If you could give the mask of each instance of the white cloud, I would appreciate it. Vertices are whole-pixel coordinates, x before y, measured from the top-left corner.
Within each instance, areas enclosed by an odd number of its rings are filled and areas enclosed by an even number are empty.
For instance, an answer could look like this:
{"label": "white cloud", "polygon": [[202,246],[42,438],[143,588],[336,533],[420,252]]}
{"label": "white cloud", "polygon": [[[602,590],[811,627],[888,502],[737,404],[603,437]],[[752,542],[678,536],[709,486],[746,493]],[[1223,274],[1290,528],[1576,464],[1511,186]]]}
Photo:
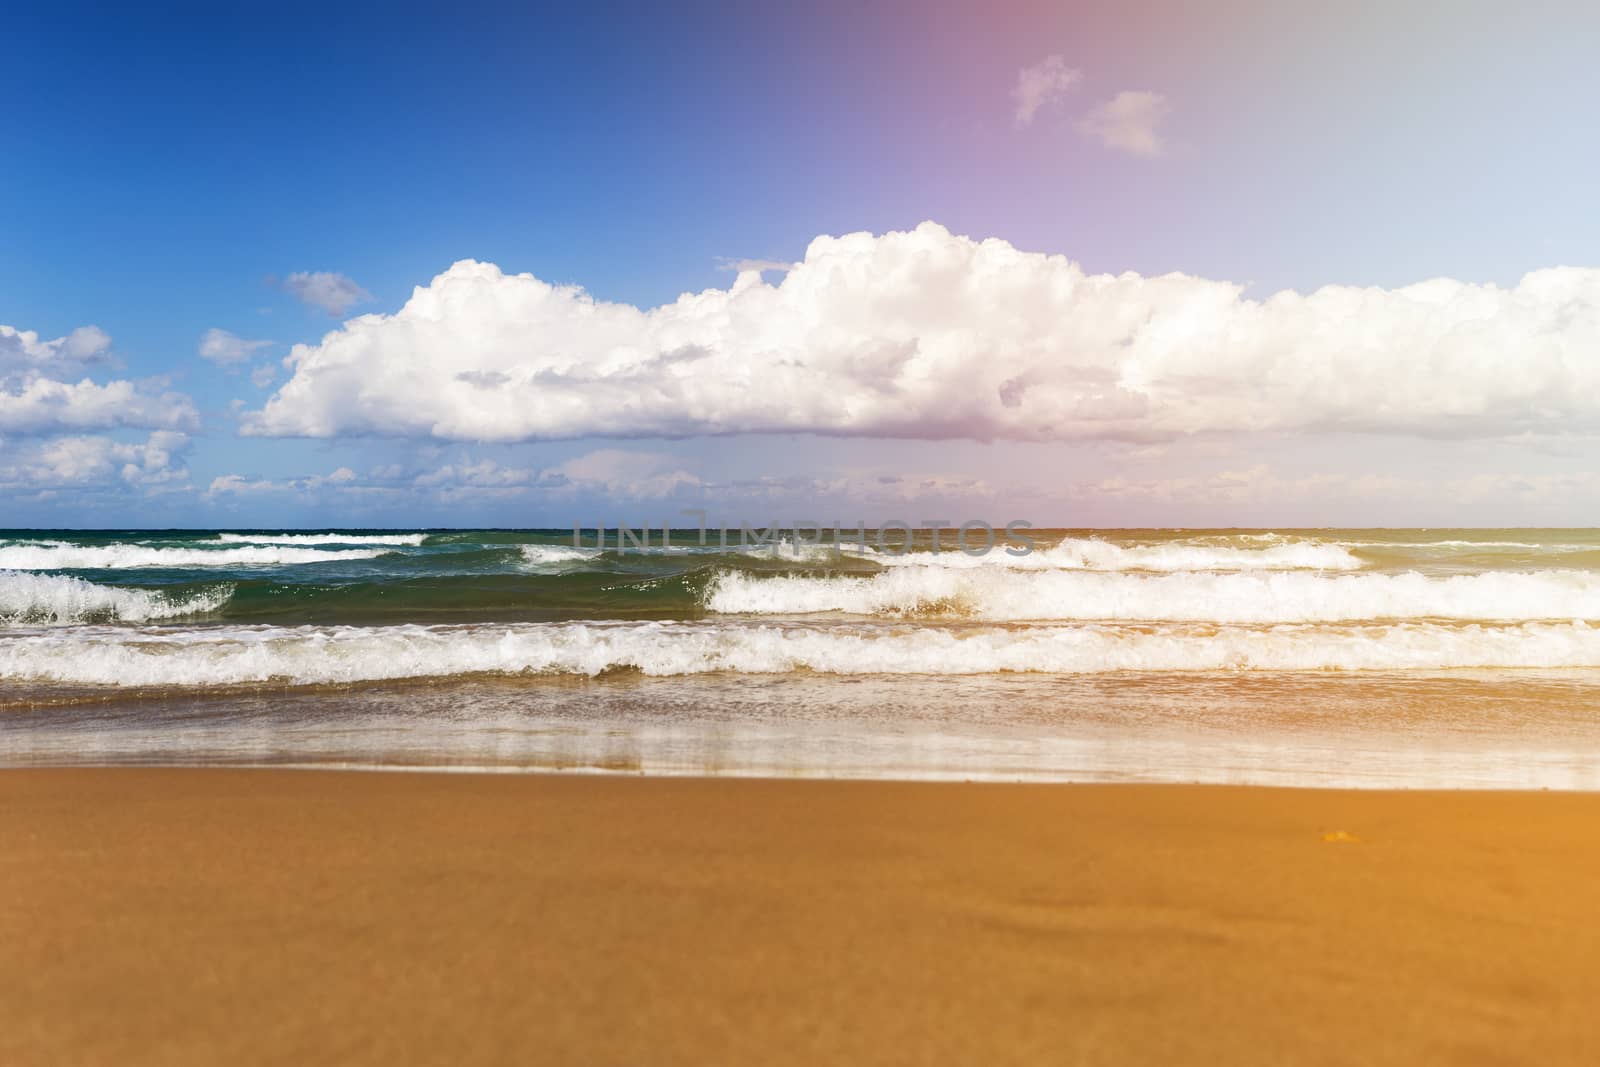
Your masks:
{"label": "white cloud", "polygon": [[204,495],[209,499],[225,496],[254,496],[272,494],[303,494],[327,488],[357,488],[360,480],[358,475],[348,467],[341,467],[326,475],[311,475],[279,480],[250,478],[236,473],[214,477]]}
{"label": "white cloud", "polygon": [[546,480],[558,480],[586,490],[602,492],[625,499],[662,498],[680,490],[702,487],[703,483],[697,476],[680,469],[673,469],[671,457],[654,453],[617,449],[601,449],[561,464],[544,473]]}
{"label": "white cloud", "polygon": [[214,478],[207,493],[208,498],[322,493],[324,500],[377,499],[395,506],[418,507],[456,500],[513,500],[559,507],[627,506],[647,502],[674,501],[680,506],[755,507],[758,513],[771,506],[810,507],[826,500],[872,506],[958,499],[992,504],[998,490],[979,478],[932,473],[901,474],[851,469],[822,474],[764,475],[718,482],[688,471],[680,459],[664,453],[627,449],[598,449],[552,466],[508,466],[489,458],[467,458],[424,469],[404,463],[379,465],[361,476],[346,466],[330,474],[270,479],[231,474]]}
{"label": "white cloud", "polygon": [[257,389],[264,389],[271,385],[276,379],[278,370],[277,366],[271,363],[259,365],[253,369],[250,375],[250,381]]}
{"label": "white cloud", "polygon": [[340,317],[357,304],[371,302],[375,297],[348,276],[335,272],[295,272],[287,276],[281,283],[283,289],[304,303],[321,309],[334,318]]}
{"label": "white cloud", "polygon": [[411,477],[409,484],[419,488],[433,487],[495,489],[528,486],[537,481],[537,473],[526,469],[505,467],[492,460],[485,460],[445,465]]}
{"label": "white cloud", "polygon": [[64,374],[81,373],[86,367],[110,362],[111,337],[96,326],[79,327],[63,337],[52,340],[41,340],[36,332],[17,329],[7,325],[0,325],[0,377],[30,372]]}
{"label": "white cloud", "polygon": [[73,431],[130,428],[192,431],[198,424],[198,415],[190,399],[178,393],[155,391],[158,387],[116,379],[100,385],[85,377],[75,382],[61,379],[78,376],[91,366],[113,364],[110,337],[96,327],[82,327],[56,340],[42,341],[35,332],[0,325],[0,433],[46,436]]}
{"label": "white cloud", "polygon": [[1015,104],[1015,122],[1019,127],[1030,125],[1040,110],[1063,97],[1082,80],[1081,71],[1067,66],[1062,56],[1053,54],[1036,64],[1019,70],[1017,80],[1011,94]]}
{"label": "white cloud", "polygon": [[1150,478],[1119,476],[1033,488],[1025,498],[1036,506],[1052,500],[1071,501],[1073,514],[1097,507],[1107,514],[1134,515],[1139,504],[1158,510],[1148,513],[1191,515],[1184,525],[1202,525],[1220,520],[1249,525],[1283,525],[1287,516],[1317,516],[1311,522],[1321,526],[1332,513],[1371,516],[1370,521],[1419,526],[1446,523],[1464,507],[1474,507],[1483,516],[1515,514],[1522,525],[1536,519],[1570,525],[1581,512],[1572,510],[1572,502],[1592,499],[1600,488],[1600,471],[1517,474],[1499,473],[1427,477],[1380,472],[1347,472],[1283,473],[1259,462],[1247,468],[1229,469],[1199,475]]}
{"label": "white cloud", "polygon": [[99,385],[87,379],[74,384],[34,377],[13,391],[0,390],[0,432],[41,435],[71,430],[126,428],[190,430],[198,427],[198,415],[190,399],[177,393],[153,394],[124,379]]}
{"label": "white cloud", "polygon": [[8,445],[0,447],[0,486],[9,489],[32,488],[109,488],[166,486],[187,481],[188,473],[181,460],[191,446],[186,434],[158,430],[141,443],[124,443],[105,436],[60,436],[22,446]]}
{"label": "white cloud", "polygon": [[751,271],[761,274],[768,271],[787,272],[796,265],[792,263],[778,260],[718,257],[717,264],[720,270],[736,273]]}
{"label": "white cloud", "polygon": [[242,495],[260,491],[265,487],[279,488],[279,484],[264,480],[249,480],[238,473],[214,477],[205,494],[208,498],[225,495]]}
{"label": "white cloud", "polygon": [[745,274],[728,290],[711,289],[652,310],[596,301],[582,291],[464,260],[420,289],[396,315],[365,315],[290,354],[291,378],[264,406],[241,420],[246,434],[318,437],[368,434],[485,441],[782,432],[917,438],[1155,441],[1208,432],[1355,431],[1483,437],[1600,428],[1600,270],[1557,268],[1532,272],[1512,289],[1440,279],[1397,289],[1328,286],[1306,296],[1287,290],[1260,301],[1246,299],[1240,285],[1186,276],[1090,275],[1066,258],[1021,252],[1002,240],[972,241],[927,222],[913,232],[817,238],[800,264],[775,286]]}
{"label": "white cloud", "polygon": [[274,342],[267,340],[247,340],[221,328],[212,328],[203,333],[198,346],[198,354],[203,358],[219,366],[235,366],[249,361],[257,350],[271,346]]}
{"label": "white cloud", "polygon": [[334,490],[359,494],[448,499],[458,497],[518,497],[535,491],[544,495],[604,495],[623,500],[657,499],[706,487],[700,478],[674,466],[670,456],[641,451],[601,449],[548,468],[506,466],[491,459],[467,459],[421,470],[398,463],[373,468],[364,478],[346,466],[330,474],[281,479],[254,479],[234,473],[213,479],[207,496],[237,496]]}
{"label": "white cloud", "polygon": [[1172,109],[1168,99],[1162,94],[1145,91],[1123,91],[1082,118],[1078,124],[1080,131],[1099,140],[1108,147],[1143,157],[1155,157],[1162,153],[1164,145],[1159,128]]}

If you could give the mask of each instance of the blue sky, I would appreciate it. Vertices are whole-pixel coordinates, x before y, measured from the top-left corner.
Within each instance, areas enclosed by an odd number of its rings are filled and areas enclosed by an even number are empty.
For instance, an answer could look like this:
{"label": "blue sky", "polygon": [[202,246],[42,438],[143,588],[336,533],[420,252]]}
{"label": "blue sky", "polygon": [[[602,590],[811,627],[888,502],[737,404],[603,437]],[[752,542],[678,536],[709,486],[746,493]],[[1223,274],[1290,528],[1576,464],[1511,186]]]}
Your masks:
{"label": "blue sky", "polygon": [[[767,5],[622,6],[590,11],[495,8],[50,9],[7,13],[0,119],[0,322],[48,341],[93,324],[112,345],[88,375],[187,395],[198,413],[161,478],[124,476],[126,458],[62,466],[59,439],[99,436],[124,448],[147,443],[153,427],[33,426],[0,442],[7,525],[454,523],[528,524],[709,505],[733,516],[884,517],[918,509],[1101,524],[1488,523],[1514,508],[1538,522],[1586,522],[1591,424],[1586,411],[1485,421],[1534,393],[1475,394],[1450,409],[1477,419],[1445,426],[1431,409],[1373,432],[1347,411],[1262,435],[1213,418],[1099,436],[985,425],[972,441],[934,415],[832,431],[695,411],[632,438],[601,418],[554,436],[530,421],[519,440],[369,430],[388,416],[368,411],[318,438],[239,435],[240,422],[290,380],[287,368],[263,388],[250,375],[363,313],[390,315],[459,259],[474,259],[643,309],[736,282],[728,260],[800,261],[816,236],[907,231],[930,219],[952,234],[1070,258],[1088,273],[1183,274],[1244,285],[1247,299],[1331,285],[1393,288],[1434,277],[1513,288],[1529,270],[1596,266],[1600,219],[1591,204],[1600,148],[1587,131],[1600,96],[1600,17],[1573,5],[1350,5],[1314,13],[1295,5],[836,5],[786,11]],[[1093,131],[1096,108],[1126,92],[1158,100],[1157,152],[1140,155]],[[336,316],[296,299],[281,283],[300,271],[338,273],[373,297]],[[464,326],[462,348],[398,353],[391,333],[363,348],[372,380],[412,358],[481,371]],[[1078,75],[1022,123],[1015,95],[1021,73],[1052,57]],[[211,329],[269,342],[238,367],[217,367],[197,353]],[[1531,364],[1517,337],[1495,349],[1513,377]],[[311,425],[303,412],[276,420],[274,434]]]}

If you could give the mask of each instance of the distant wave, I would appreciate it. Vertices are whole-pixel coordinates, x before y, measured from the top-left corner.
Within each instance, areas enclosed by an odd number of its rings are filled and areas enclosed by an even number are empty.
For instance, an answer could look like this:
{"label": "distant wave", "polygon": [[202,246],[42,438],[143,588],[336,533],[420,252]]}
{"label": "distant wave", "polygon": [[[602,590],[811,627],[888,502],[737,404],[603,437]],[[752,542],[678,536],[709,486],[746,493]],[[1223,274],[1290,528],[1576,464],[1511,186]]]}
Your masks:
{"label": "distant wave", "polygon": [[742,556],[763,559],[807,563],[826,562],[843,556],[879,559],[881,553],[871,546],[845,541],[838,544],[828,543],[815,543],[791,539],[765,544],[730,545],[725,551],[721,547],[701,549],[702,553],[724,551]]}
{"label": "distant wave", "polygon": [[0,570],[115,569],[180,567],[185,568],[230,567],[262,565],[295,565],[341,560],[371,559],[385,554],[381,549],[329,550],[270,546],[217,549],[165,547],[131,544],[83,546],[62,542],[0,545]]}
{"label": "distant wave", "polygon": [[99,622],[137,622],[185,616],[217,610],[228,600],[233,590],[232,585],[220,586],[186,596],[173,596],[164,592],[103,586],[72,577],[0,571],[0,623],[9,625],[28,624],[62,625]]}
{"label": "distant wave", "polygon": [[[1096,539],[1073,538],[1017,556],[1005,551],[1008,543],[998,537],[992,549],[979,555],[960,552],[953,534],[946,530],[939,553],[923,549],[899,553],[850,542],[837,544],[788,540],[770,544],[650,546],[648,550],[632,549],[620,552],[643,559],[727,555],[794,564],[826,564],[843,556],[870,560],[886,567],[936,567],[950,569],[1002,568],[1028,570],[1183,571],[1311,570],[1338,571],[1362,569],[1364,562],[1341,545],[1311,541],[1292,541],[1247,547],[1178,542],[1126,546]],[[600,548],[537,544],[520,546],[526,561],[533,564],[569,563],[595,558]],[[970,543],[977,547],[982,542],[975,534]]]}
{"label": "distant wave", "polygon": [[794,615],[837,613],[871,616],[941,616],[987,620],[1176,620],[1258,624],[1287,622],[1435,618],[1466,620],[1600,619],[1600,573],[1579,571],[1499,572],[1433,578],[1416,573],[1323,575],[1309,572],[1135,574],[1063,571],[1023,572],[993,568],[901,567],[870,577],[757,577],[735,572],[720,572],[706,590],[706,609],[719,614]]}
{"label": "distant wave", "polygon": [[600,555],[601,549],[558,545],[540,544],[525,544],[518,547],[525,563],[530,570],[563,569],[570,565],[590,561]]}
{"label": "distant wave", "polygon": [[1053,626],[964,630],[917,626],[859,626],[718,622],[648,622],[640,623],[565,623],[446,627],[223,627],[188,630],[61,630],[15,635],[0,643],[0,680],[95,685],[185,687],[334,684],[484,674],[597,674],[624,669],[655,676],[713,672],[967,675],[1006,672],[1100,673],[1125,671],[1362,670],[1481,668],[1560,668],[1600,666],[1600,629],[1580,622],[1497,626],[1414,623],[1336,627]]}
{"label": "distant wave", "polygon": [[326,544],[421,546],[429,535],[419,533],[397,534],[344,534],[330,533],[257,534],[221,533],[216,535],[217,542],[235,544],[262,544],[303,545]]}
{"label": "distant wave", "polygon": [[[887,566],[932,566],[960,569],[988,567],[1122,571],[1358,570],[1364,563],[1342,545],[1313,541],[1285,541],[1260,547],[1243,547],[1179,541],[1140,545],[1121,545],[1097,539],[1071,538],[1020,556],[1010,554],[1002,538],[993,549],[978,556],[961,552],[952,533],[940,540],[949,546],[936,553],[922,551],[900,555],[878,554],[872,559]],[[968,539],[973,548],[983,547],[982,537],[974,533]]]}

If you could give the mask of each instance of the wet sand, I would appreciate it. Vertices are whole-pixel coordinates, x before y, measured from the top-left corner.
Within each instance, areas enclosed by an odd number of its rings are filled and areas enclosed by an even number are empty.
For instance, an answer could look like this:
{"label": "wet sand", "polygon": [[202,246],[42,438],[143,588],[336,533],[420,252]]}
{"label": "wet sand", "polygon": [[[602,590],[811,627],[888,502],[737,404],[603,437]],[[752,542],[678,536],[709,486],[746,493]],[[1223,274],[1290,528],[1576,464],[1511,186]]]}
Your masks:
{"label": "wet sand", "polygon": [[1600,794],[1346,792],[1167,786],[1024,786],[214,770],[80,769],[0,771],[0,1063],[463,1063],[1590,1063],[1600,1056]]}

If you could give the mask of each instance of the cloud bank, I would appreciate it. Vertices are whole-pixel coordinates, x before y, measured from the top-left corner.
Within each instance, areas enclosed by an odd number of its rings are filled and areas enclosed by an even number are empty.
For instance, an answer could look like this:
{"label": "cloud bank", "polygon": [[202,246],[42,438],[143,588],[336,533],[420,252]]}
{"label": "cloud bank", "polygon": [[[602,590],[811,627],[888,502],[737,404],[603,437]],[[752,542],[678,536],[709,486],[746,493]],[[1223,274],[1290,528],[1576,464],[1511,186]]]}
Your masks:
{"label": "cloud bank", "polygon": [[1440,279],[1396,289],[1333,287],[1248,300],[1241,285],[1183,275],[1091,275],[1065,257],[1023,252],[999,239],[975,241],[928,222],[909,232],[819,237],[777,285],[742,273],[730,288],[705,290],[651,310],[596,300],[582,290],[464,260],[416,291],[399,313],[354,318],[316,344],[294,346],[288,382],[241,425],[248,434],[317,437],[375,435],[499,442],[579,437],[778,433],[926,438],[1153,441],[1204,433],[1347,431],[1483,437],[1600,430],[1600,270],[1558,268],[1531,272],[1512,288]]}
{"label": "cloud bank", "polygon": [[0,489],[79,489],[170,486],[187,481],[188,471],[181,461],[192,445],[185,434],[158,430],[141,443],[123,443],[104,436],[62,436],[17,447],[0,448]]}
{"label": "cloud bank", "polygon": [[707,482],[675,465],[669,455],[634,450],[600,449],[548,468],[505,466],[491,459],[465,459],[435,467],[409,468],[403,463],[376,467],[364,477],[345,467],[328,474],[276,480],[230,474],[214,478],[205,494],[209,498],[333,490],[368,495],[430,495],[442,500],[474,496],[518,497],[536,491],[547,499],[556,494],[603,494],[632,501],[666,498],[682,491],[705,489]]}
{"label": "cloud bank", "polygon": [[98,384],[85,375],[92,367],[113,365],[110,337],[94,326],[82,327],[54,340],[43,340],[35,333],[0,324],[0,434],[37,435],[100,429],[131,428],[154,430],[189,431],[198,427],[198,414],[189,398],[122,379]]}

